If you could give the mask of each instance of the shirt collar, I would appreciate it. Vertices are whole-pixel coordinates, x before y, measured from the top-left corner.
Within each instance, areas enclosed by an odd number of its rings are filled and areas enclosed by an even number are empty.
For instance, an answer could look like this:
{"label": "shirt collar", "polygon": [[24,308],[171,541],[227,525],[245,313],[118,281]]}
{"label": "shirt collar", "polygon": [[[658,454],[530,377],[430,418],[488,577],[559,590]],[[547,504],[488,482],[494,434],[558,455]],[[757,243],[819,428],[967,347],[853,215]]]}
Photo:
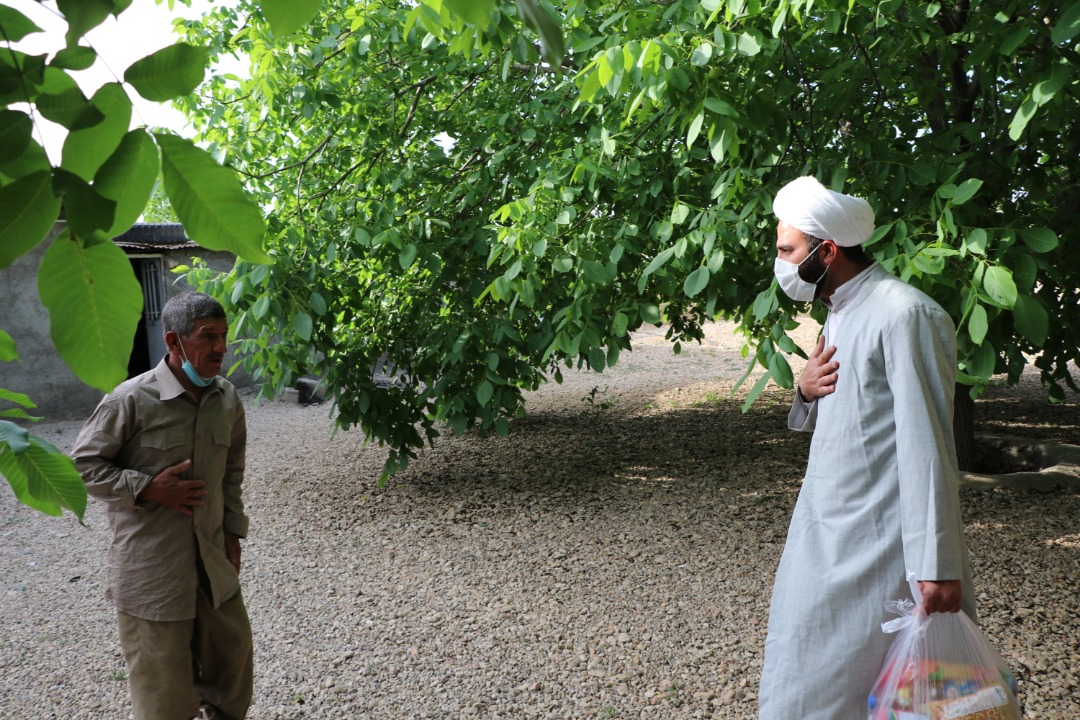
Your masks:
{"label": "shirt collar", "polygon": [[[155,378],[158,384],[159,390],[159,396],[161,400],[170,400],[184,395],[188,392],[174,374],[168,364],[168,356],[167,354],[155,368]],[[217,389],[217,378],[215,378],[215,382],[203,390],[210,391]]]}
{"label": "shirt collar", "polygon": [[871,265],[836,289],[828,299],[821,300],[832,312],[840,311],[854,299],[862,287],[875,273],[881,265],[875,260]]}

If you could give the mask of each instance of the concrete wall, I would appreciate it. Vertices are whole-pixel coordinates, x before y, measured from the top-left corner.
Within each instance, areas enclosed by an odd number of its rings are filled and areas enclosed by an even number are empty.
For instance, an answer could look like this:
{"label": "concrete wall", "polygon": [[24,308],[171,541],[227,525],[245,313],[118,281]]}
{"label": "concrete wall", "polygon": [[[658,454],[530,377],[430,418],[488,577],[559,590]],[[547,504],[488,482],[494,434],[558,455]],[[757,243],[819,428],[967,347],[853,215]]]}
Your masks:
{"label": "concrete wall", "polygon": [[[29,411],[31,415],[44,416],[46,421],[85,418],[91,413],[103,396],[101,392],[82,383],[57,354],[49,334],[49,313],[41,303],[37,287],[37,271],[48,245],[63,228],[61,222],[47,239],[7,268],[0,270],[0,328],[12,336],[20,359],[11,363],[0,362],[0,388],[27,394],[38,407]],[[191,255],[200,254],[214,269],[227,270],[233,266],[232,255],[195,249],[163,251],[166,276],[165,293],[169,297],[192,289],[181,276],[171,275],[169,271],[178,265],[188,263]],[[251,385],[251,379],[238,372],[229,379],[238,386]],[[0,399],[0,411],[14,406]],[[226,370],[234,360],[230,353],[225,362]]]}

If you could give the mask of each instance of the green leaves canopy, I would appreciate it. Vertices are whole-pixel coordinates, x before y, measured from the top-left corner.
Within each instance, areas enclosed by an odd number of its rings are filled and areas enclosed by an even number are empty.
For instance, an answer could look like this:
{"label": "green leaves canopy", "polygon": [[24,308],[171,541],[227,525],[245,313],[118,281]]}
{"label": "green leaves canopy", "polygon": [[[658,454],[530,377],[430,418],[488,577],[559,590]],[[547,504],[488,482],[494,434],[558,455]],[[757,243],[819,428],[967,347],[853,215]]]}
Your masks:
{"label": "green leaves canopy", "polygon": [[[81,380],[107,393],[126,376],[133,338],[142,307],[142,293],[127,256],[110,240],[131,226],[147,204],[160,171],[164,173],[167,193],[191,237],[206,247],[227,249],[256,263],[272,260],[261,248],[265,228],[260,207],[244,194],[234,174],[189,142],[169,135],[152,136],[142,129],[129,130],[132,102],[120,82],[105,84],[88,100],[68,72],[89,68],[99,59],[95,50],[78,44],[88,30],[129,7],[130,0],[58,0],[57,7],[69,23],[63,45],[51,55],[29,56],[10,47],[0,48],[0,261],[0,271],[44,241],[63,211],[68,226],[48,247],[38,272],[39,295],[50,314],[50,333],[59,354]],[[69,508],[81,518],[86,502],[86,489],[70,461],[50,445],[5,420],[0,421],[0,469],[20,501],[52,515]],[[179,43],[132,63],[123,79],[147,100],[167,100],[191,92],[204,78],[207,50]],[[68,130],[59,166],[53,167],[31,131],[38,115],[57,122]],[[0,40],[7,46],[41,29],[14,8],[0,5]],[[33,402],[22,393],[0,387],[0,417],[32,421]],[[15,361],[17,339],[0,330],[0,361]]]}
{"label": "green leaves canopy", "polygon": [[[252,80],[212,76],[207,94],[184,101],[208,143],[242,171],[248,188],[272,209],[268,232],[280,261],[270,269],[242,264],[223,278],[198,269],[192,277],[229,302],[249,367],[272,393],[311,371],[322,375],[337,403],[339,424],[361,424],[369,438],[390,445],[389,471],[401,465],[444,427],[507,430],[506,418],[522,411],[522,391],[559,376],[562,363],[604,369],[631,347],[627,334],[642,324],[668,321],[674,342],[700,337],[700,323],[719,315],[736,318],[759,343],[752,360],[769,371],[751,392],[751,401],[769,379],[790,386],[793,379],[784,353],[799,352],[787,335],[799,310],[772,285],[773,192],[798,174],[814,174],[833,188],[869,197],[880,218],[870,249],[888,269],[935,296],[957,320],[962,375],[976,393],[995,371],[1016,378],[1030,355],[1056,398],[1077,355],[1076,249],[1062,241],[1080,194],[1076,157],[1075,1],[1059,11],[1001,0],[966,9],[900,1],[794,0],[777,5],[744,0],[489,2],[359,3],[329,0],[308,27],[277,19],[264,2],[270,26],[246,22],[255,3],[216,9],[203,26],[189,29],[189,43],[251,55]],[[560,25],[562,53],[552,54],[550,31],[539,11]]]}

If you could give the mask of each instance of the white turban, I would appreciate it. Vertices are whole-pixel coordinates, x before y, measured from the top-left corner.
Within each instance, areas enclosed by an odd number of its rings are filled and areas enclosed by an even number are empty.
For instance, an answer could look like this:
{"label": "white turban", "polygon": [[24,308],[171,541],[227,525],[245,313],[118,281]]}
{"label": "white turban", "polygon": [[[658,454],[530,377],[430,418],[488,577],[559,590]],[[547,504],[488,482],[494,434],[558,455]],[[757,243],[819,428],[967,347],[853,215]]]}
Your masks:
{"label": "white turban", "polygon": [[782,221],[806,233],[822,239],[830,239],[840,246],[857,246],[867,241],[874,232],[874,212],[866,200],[827,189],[813,177],[805,176],[796,179],[784,186],[777,194],[773,203],[773,213]]}

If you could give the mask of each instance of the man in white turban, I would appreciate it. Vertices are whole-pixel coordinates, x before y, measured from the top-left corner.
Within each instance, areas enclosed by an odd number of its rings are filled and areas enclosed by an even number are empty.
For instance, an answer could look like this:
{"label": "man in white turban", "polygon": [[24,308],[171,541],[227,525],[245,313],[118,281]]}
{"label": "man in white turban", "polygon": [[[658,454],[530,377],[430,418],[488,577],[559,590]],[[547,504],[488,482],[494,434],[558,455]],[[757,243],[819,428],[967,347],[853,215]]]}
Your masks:
{"label": "man in white turban", "polygon": [[865,200],[831,191],[811,177],[802,177],[781,188],[772,207],[778,218],[775,271],[782,289],[798,301],[820,300],[830,309],[824,329],[799,379],[788,427],[813,433],[808,464],[774,585],[759,697],[761,720],[863,720],[868,714],[868,695],[893,638],[881,630],[885,600],[909,597],[907,571],[919,578],[926,612],[974,612],[969,566],[959,507],[958,474],[951,422],[956,372],[955,330],[949,315],[927,295],[894,277],[860,248],[874,233],[874,213]]}

